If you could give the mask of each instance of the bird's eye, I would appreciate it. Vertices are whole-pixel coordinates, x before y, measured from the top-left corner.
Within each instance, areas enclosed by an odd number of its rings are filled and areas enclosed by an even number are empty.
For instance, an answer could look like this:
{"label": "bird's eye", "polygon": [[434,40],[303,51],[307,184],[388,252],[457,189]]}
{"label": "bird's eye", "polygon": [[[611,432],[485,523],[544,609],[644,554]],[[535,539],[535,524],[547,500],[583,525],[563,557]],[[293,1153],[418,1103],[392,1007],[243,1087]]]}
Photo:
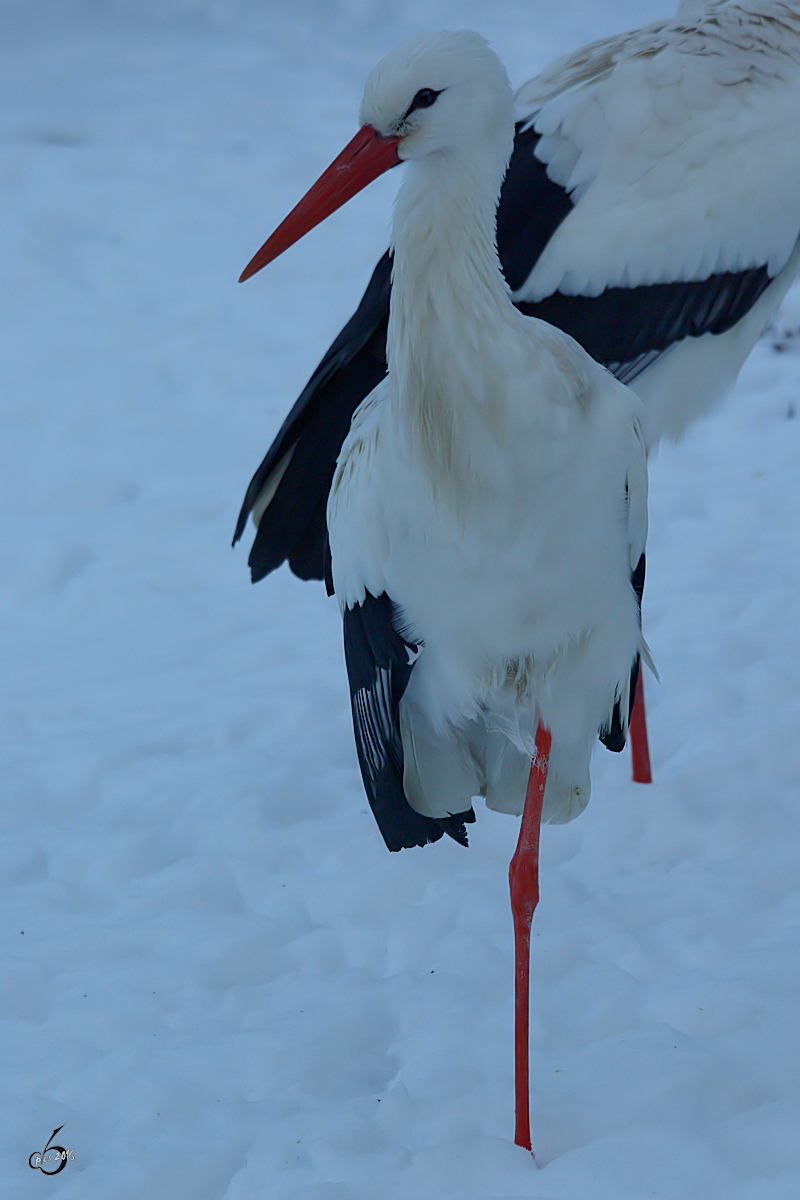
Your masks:
{"label": "bird's eye", "polygon": [[411,104],[403,117],[404,121],[415,110],[432,106],[441,92],[430,88],[423,88],[417,92]]}
{"label": "bird's eye", "polygon": [[430,88],[423,88],[416,93],[412,103],[412,109],[425,108],[432,106],[440,93]]}

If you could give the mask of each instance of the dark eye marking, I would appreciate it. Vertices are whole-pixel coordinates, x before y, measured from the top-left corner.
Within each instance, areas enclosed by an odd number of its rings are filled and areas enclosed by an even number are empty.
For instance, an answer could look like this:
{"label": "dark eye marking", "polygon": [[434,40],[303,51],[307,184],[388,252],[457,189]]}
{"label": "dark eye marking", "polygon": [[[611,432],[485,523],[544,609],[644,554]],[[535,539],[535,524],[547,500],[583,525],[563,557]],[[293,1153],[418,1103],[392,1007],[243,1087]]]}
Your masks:
{"label": "dark eye marking", "polygon": [[428,88],[423,88],[416,93],[410,106],[403,118],[405,120],[414,110],[432,107],[442,90],[436,90]]}

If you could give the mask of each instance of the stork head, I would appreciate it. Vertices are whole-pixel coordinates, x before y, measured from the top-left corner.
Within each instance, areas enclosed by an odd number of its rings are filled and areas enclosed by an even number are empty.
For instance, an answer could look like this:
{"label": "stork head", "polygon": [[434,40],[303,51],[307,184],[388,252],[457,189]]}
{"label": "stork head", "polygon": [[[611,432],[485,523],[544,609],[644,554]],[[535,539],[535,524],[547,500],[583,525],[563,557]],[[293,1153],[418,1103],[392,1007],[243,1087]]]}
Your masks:
{"label": "stork head", "polygon": [[419,158],[433,152],[444,152],[463,146],[470,146],[486,138],[510,138],[509,131],[513,126],[513,96],[504,67],[483,37],[470,31],[436,33],[420,36],[389,54],[373,69],[366,83],[360,111],[360,124],[371,126],[380,137],[398,139],[397,150],[400,160]]}
{"label": "stork head", "polygon": [[419,37],[387,55],[368,76],[360,111],[361,129],[255,255],[239,278],[244,281],[270,262],[379,175],[402,161],[495,143],[504,166],[511,149],[513,133],[513,97],[505,69],[484,38],[470,31],[436,33]]}

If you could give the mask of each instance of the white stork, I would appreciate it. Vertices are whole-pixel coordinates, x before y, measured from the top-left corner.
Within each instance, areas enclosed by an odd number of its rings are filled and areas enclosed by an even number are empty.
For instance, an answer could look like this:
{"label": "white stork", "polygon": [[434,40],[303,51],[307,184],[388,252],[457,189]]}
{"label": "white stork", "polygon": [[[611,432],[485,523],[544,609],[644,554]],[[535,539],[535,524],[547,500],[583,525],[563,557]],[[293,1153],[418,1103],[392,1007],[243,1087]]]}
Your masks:
{"label": "white stork", "polygon": [[[800,220],[800,3],[796,0],[701,0],[682,5],[676,18],[594,43],[553,64],[516,93],[516,137],[497,212],[497,239],[502,268],[520,310],[564,329],[645,401],[645,436],[650,447],[664,436],[675,437],[725,393],[798,272]],[[357,406],[385,374],[391,262],[388,253],[379,263],[357,311],[326,354],[282,427],[248,488],[234,540],[238,540],[251,513],[258,527],[249,561],[255,582],[285,561],[302,578],[323,578],[327,500],[336,460]],[[649,779],[646,737],[637,740],[633,723],[634,778]]]}
{"label": "white stork", "polygon": [[374,177],[400,161],[406,164],[393,221],[394,270],[387,340],[389,372],[358,408],[340,453],[328,504],[330,578],[341,607],[356,742],[364,786],[389,849],[426,844],[447,833],[466,845],[465,822],[474,820],[471,797],[481,794],[492,808],[523,815],[519,844],[510,869],[517,963],[517,1142],[530,1148],[528,1109],[528,966],[531,917],[538,898],[538,835],[541,818],[567,821],[582,811],[589,799],[589,759],[598,733],[625,735],[631,691],[643,646],[633,574],[643,557],[646,534],[646,460],[638,400],[564,333],[515,309],[496,250],[495,209],[514,140],[514,98],[503,66],[481,36],[465,32],[425,35],[391,54],[374,69],[365,86],[359,133],[254,257],[243,278],[269,262]]}

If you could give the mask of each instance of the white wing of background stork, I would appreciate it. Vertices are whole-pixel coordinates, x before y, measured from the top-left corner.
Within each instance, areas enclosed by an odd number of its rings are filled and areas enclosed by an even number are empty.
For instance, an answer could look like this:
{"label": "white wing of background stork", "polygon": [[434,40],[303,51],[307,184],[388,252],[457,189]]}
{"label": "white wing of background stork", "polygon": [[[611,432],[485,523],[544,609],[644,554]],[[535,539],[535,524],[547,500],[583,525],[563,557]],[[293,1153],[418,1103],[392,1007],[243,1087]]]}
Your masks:
{"label": "white wing of background stork", "polygon": [[[759,23],[763,46],[737,21],[740,6],[719,6],[702,22],[685,26],[675,22],[595,44],[557,63],[517,92],[519,114],[540,136],[534,153],[546,166],[549,179],[567,189],[574,207],[550,239],[518,294],[521,299],[540,300],[556,292],[597,297],[606,288],[707,280],[708,276],[762,267],[774,278],[786,265],[797,241],[800,186],[800,102],[797,52],[800,48],[800,4],[791,40],[777,18]],[[761,9],[787,9],[786,5],[770,4]]]}
{"label": "white wing of background stork", "polygon": [[[648,407],[648,434],[651,444],[664,434],[677,436],[725,390],[797,273],[796,249],[800,217],[800,4],[742,4],[684,5],[678,19],[594,44],[556,63],[516,93],[523,126],[537,136],[534,156],[546,166],[548,178],[565,189],[573,205],[514,294],[517,300],[535,304],[557,296],[606,300],[587,309],[599,324],[595,335],[610,349],[616,339],[609,325],[621,290],[643,309],[624,311],[625,323],[642,331],[642,348],[633,357],[604,360],[627,383],[634,380]],[[646,379],[641,375],[678,341],[684,354],[674,352]],[[685,342],[706,334],[702,346]]]}
{"label": "white wing of background stork", "polygon": [[[755,0],[750,3],[684,4],[676,18],[591,45],[559,61],[518,91],[518,135],[497,212],[498,247],[504,271],[519,308],[566,331],[645,400],[648,441],[678,435],[727,389],[797,273],[800,226],[800,3]],[[302,578],[322,578],[326,543],[325,508],[335,463],[355,408],[384,376],[391,264],[388,254],[379,263],[359,308],[327,353],[292,410],[248,488],[234,539],[239,539],[251,512],[259,527],[249,561],[255,582],[286,560]]]}

